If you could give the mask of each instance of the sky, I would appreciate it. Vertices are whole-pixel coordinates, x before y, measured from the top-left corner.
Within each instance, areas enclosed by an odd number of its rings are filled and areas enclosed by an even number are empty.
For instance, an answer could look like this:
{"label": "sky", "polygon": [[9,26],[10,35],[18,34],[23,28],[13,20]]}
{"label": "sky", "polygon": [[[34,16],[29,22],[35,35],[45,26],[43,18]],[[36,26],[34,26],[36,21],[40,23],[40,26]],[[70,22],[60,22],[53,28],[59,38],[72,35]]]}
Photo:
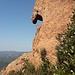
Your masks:
{"label": "sky", "polygon": [[35,1],[36,0],[0,0],[0,51],[31,51],[32,49],[32,42],[34,38],[36,30],[36,25],[33,24],[31,20],[31,16],[32,14]]}

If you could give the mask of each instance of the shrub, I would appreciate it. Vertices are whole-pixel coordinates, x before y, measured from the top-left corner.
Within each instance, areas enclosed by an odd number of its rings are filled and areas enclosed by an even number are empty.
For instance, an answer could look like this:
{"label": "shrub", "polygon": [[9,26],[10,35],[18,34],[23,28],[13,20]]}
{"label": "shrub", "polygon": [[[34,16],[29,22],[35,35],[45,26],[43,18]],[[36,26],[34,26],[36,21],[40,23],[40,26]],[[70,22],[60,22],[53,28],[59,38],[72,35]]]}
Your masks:
{"label": "shrub", "polygon": [[59,34],[57,38],[60,43],[59,46],[56,47],[56,48],[58,51],[57,55],[58,57],[58,68],[57,72],[58,72],[62,73],[58,75],[74,75],[75,73],[75,11],[74,9],[73,16],[71,19],[72,22],[68,24],[68,28],[67,29],[64,33],[65,34]]}
{"label": "shrub", "polygon": [[45,48],[41,49],[40,53],[42,61],[46,61],[45,60],[47,53]]}
{"label": "shrub", "polygon": [[25,65],[24,69],[25,69],[24,73],[26,73],[26,75],[29,75],[27,74],[31,75],[35,72],[35,66],[31,63],[29,61],[25,61]]}
{"label": "shrub", "polygon": [[40,51],[42,62],[43,60],[42,64],[38,69],[40,68],[41,70],[41,74],[39,75],[53,75],[55,71],[54,67],[55,68],[56,67],[52,65],[46,57],[47,53],[45,48],[44,48]]}
{"label": "shrub", "polygon": [[10,71],[8,75],[16,75],[15,71],[13,70],[11,71]]}

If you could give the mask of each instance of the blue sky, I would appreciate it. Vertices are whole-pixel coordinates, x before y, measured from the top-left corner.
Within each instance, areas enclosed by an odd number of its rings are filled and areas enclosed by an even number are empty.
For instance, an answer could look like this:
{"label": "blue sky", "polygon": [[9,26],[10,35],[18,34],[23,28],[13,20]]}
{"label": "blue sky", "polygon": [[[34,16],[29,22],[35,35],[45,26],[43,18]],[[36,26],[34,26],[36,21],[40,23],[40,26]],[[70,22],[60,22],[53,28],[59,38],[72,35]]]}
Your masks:
{"label": "blue sky", "polygon": [[31,20],[31,17],[35,1],[36,0],[0,0],[0,51],[31,51],[32,49],[32,42],[35,35],[36,29],[36,25],[33,24]]}

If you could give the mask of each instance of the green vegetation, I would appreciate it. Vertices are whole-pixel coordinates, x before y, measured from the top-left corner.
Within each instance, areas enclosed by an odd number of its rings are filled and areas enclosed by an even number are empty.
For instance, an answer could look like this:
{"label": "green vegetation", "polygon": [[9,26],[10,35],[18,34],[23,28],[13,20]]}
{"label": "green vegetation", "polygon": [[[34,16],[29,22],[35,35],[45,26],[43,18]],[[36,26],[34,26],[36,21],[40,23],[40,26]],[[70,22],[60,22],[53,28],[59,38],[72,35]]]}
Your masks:
{"label": "green vegetation", "polygon": [[14,71],[10,72],[9,71],[9,75],[75,75],[75,11],[74,9],[73,16],[71,19],[71,23],[68,24],[68,27],[66,31],[62,34],[58,34],[57,40],[61,43],[57,46],[56,45],[56,49],[58,50],[57,56],[58,58],[57,66],[52,66],[54,65],[50,64],[49,60],[46,58],[46,55],[47,53],[45,49],[42,49],[40,52],[42,63],[37,69],[34,67],[36,66],[34,66],[27,60],[25,61],[25,65],[23,69],[23,70],[20,71],[16,73]]}
{"label": "green vegetation", "polygon": [[68,24],[68,27],[64,34],[59,34],[57,40],[58,38],[58,40],[60,43],[60,45],[55,48],[58,50],[57,57],[58,55],[58,70],[60,73],[60,75],[75,75],[75,11],[74,9],[73,16],[71,19],[71,23]]}

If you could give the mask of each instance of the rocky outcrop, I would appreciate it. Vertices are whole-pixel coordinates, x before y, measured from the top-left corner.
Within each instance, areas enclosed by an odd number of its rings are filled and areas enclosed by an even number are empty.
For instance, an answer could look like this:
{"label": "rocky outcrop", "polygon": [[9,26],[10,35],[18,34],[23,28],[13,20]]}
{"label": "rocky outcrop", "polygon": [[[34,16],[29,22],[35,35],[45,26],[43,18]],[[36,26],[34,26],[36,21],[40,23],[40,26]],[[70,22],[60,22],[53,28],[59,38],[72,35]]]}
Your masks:
{"label": "rocky outcrop", "polygon": [[23,66],[25,57],[28,57],[26,58],[30,60],[29,61],[33,63],[35,66],[39,66],[41,62],[40,55],[40,49],[45,48],[47,51],[47,58],[49,58],[50,62],[55,65],[56,65],[57,59],[56,55],[57,51],[55,48],[56,45],[60,43],[56,40],[56,38],[59,32],[60,33],[64,32],[64,31],[67,27],[67,25],[70,21],[70,17],[71,19],[73,9],[75,9],[75,1],[73,0],[36,0],[34,7],[33,13],[32,16],[32,21],[35,25],[36,24],[38,20],[42,21],[42,24],[38,26],[37,25],[37,29],[35,37],[32,44],[33,45],[32,48],[32,53],[28,54],[24,54],[20,57],[8,65],[5,70],[2,71],[2,75],[6,75],[10,70],[14,70],[16,71],[20,70]]}
{"label": "rocky outcrop", "polygon": [[33,41],[33,53],[35,58],[36,54],[37,51],[37,54],[40,53],[40,49],[43,48],[45,48],[47,51],[47,57],[51,60],[49,61],[53,64],[56,64],[57,60],[56,54],[57,52],[57,50],[55,50],[55,46],[59,43],[56,39],[56,35],[57,37],[58,33],[62,33],[67,27],[67,25],[70,21],[71,15],[72,17],[72,12],[75,7],[75,1],[73,0],[36,0],[36,2],[34,6],[34,10],[32,16],[32,21],[35,25],[37,23],[37,19],[38,20],[42,21],[42,25],[41,23],[40,27],[38,27],[36,35]]}

